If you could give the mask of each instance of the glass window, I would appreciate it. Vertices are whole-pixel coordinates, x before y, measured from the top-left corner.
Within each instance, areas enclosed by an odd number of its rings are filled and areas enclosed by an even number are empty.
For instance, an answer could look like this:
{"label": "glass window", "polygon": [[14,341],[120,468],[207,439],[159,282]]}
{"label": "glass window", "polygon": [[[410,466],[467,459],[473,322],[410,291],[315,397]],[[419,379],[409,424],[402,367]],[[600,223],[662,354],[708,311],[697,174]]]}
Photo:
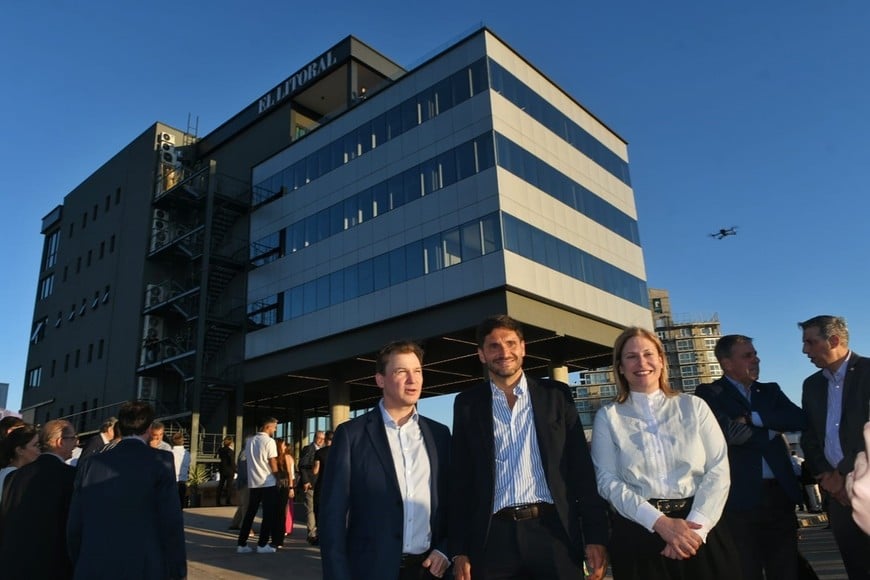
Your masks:
{"label": "glass window", "polygon": [[368,294],[374,291],[374,267],[373,260],[369,259],[359,263],[358,266],[358,295],[361,296]]}
{"label": "glass window", "polygon": [[676,346],[678,350],[691,350],[693,347],[693,342],[690,340],[676,340]]}
{"label": "glass window", "polygon": [[429,274],[437,271],[443,268],[444,266],[440,243],[441,242],[440,235],[436,235],[430,236],[423,240],[422,249],[425,266],[425,274]]}
{"label": "glass window", "polygon": [[360,295],[359,290],[359,280],[358,265],[355,264],[342,270],[344,278],[343,282],[344,294],[344,300],[350,300],[356,298]]}
{"label": "glass window", "polygon": [[424,275],[423,245],[423,241],[417,241],[405,246],[405,263],[404,268],[406,280],[410,280]]}
{"label": "glass window", "polygon": [[387,141],[387,137],[386,114],[382,114],[371,121],[371,147],[375,148],[383,144]]}
{"label": "glass window", "polygon": [[339,270],[330,274],[329,279],[329,304],[332,305],[339,304],[345,300],[344,291],[344,276],[343,272]]}
{"label": "glass window", "polygon": [[308,281],[303,286],[303,314],[308,314],[314,312],[317,307],[317,290],[316,281]]}
{"label": "glass window", "polygon": [[388,253],[389,259],[389,285],[396,285],[406,281],[405,262],[405,246],[394,249]]}
{"label": "glass window", "polygon": [[289,297],[287,292],[285,292],[285,313],[289,313],[289,317],[285,315],[285,319],[291,319],[301,317],[304,313],[304,288],[302,284],[289,290]]}
{"label": "glass window", "polygon": [[42,270],[44,270],[55,266],[57,259],[57,255],[59,244],[60,234],[60,230],[56,230],[48,235],[45,240],[45,244]]}
{"label": "glass window", "polygon": [[372,258],[373,269],[374,290],[379,290],[388,287],[390,283],[390,270],[389,254],[382,254]]}
{"label": "glass window", "polygon": [[359,224],[361,220],[360,219],[359,200],[357,196],[351,196],[344,201],[343,208],[343,229],[347,229],[355,226]]}
{"label": "glass window", "polygon": [[464,225],[461,229],[461,243],[462,247],[461,254],[463,260],[469,260],[483,255],[480,227],[480,222],[474,222]]}
{"label": "glass window", "polygon": [[388,189],[387,182],[382,182],[375,185],[371,188],[372,202],[372,216],[376,217],[390,211],[390,193]]}
{"label": "glass window", "polygon": [[316,304],[316,309],[319,310],[326,308],[330,305],[330,276],[321,276],[315,280]]}
{"label": "glass window", "polygon": [[48,298],[52,294],[53,290],[54,280],[54,274],[50,274],[41,280],[39,286],[39,298],[40,300]]}
{"label": "glass window", "polygon": [[695,354],[692,352],[687,352],[683,353],[679,353],[678,358],[680,364],[691,363],[695,361]]}
{"label": "glass window", "polygon": [[443,233],[442,238],[443,260],[445,267],[449,267],[458,264],[462,262],[460,235],[460,230],[456,228]]}

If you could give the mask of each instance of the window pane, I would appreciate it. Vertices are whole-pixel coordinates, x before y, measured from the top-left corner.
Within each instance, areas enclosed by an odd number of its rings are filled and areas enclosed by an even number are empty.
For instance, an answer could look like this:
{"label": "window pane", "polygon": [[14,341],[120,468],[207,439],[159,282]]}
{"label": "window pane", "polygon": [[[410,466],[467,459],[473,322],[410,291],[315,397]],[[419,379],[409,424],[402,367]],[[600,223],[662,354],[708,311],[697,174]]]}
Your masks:
{"label": "window pane", "polygon": [[442,233],[442,240],[443,256],[445,267],[448,267],[462,262],[461,255],[460,233],[458,228]]}
{"label": "window pane", "polygon": [[461,231],[462,255],[463,260],[473,259],[482,255],[482,250],[480,230],[480,226],[479,222],[473,222],[462,227]]}
{"label": "window pane", "polygon": [[424,274],[423,251],[423,241],[418,241],[407,245],[405,248],[405,280],[411,280]]}
{"label": "window pane", "polygon": [[379,290],[388,287],[390,284],[390,269],[389,254],[383,254],[373,258],[373,268],[374,290]]}
{"label": "window pane", "polygon": [[425,273],[430,274],[443,268],[443,262],[440,243],[440,235],[436,234],[427,238],[423,241],[423,253],[425,264]]}
{"label": "window pane", "polygon": [[392,285],[400,284],[406,280],[405,263],[405,247],[399,247],[389,252],[389,284]]}
{"label": "window pane", "polygon": [[374,282],[373,261],[372,259],[361,262],[357,265],[358,269],[358,296],[363,296],[374,291]]}

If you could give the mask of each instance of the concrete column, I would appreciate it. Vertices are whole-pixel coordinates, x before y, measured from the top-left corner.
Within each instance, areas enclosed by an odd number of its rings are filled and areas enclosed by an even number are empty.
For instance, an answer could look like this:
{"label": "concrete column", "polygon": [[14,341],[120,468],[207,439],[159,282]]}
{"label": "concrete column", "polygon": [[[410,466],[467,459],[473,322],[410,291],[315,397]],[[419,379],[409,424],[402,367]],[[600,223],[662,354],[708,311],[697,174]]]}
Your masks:
{"label": "concrete column", "polygon": [[569,380],[568,375],[568,368],[560,361],[551,361],[548,367],[549,375],[551,379],[568,384]]}
{"label": "concrete column", "polygon": [[329,401],[331,421],[331,430],[335,430],[340,424],[348,420],[350,407],[349,402],[349,387],[345,382],[338,380],[330,380],[328,387]]}

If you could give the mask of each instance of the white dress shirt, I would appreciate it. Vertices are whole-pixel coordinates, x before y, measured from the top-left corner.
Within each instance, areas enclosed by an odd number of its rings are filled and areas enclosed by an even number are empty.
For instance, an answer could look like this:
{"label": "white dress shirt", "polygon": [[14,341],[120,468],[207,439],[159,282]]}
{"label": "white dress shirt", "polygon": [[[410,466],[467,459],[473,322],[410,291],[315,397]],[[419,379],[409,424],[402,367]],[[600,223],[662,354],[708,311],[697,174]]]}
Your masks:
{"label": "white dress shirt", "polygon": [[601,408],[595,416],[592,440],[592,458],[595,466],[599,493],[623,516],[652,531],[654,523],[664,514],[646,501],[651,498],[678,499],[694,497],[693,505],[687,519],[703,526],[695,531],[704,539],[720,517],[730,489],[730,477],[726,443],[720,427],[706,402],[697,397],[683,394],[667,397],[660,390],[650,395],[632,392],[624,403],[611,403]]}
{"label": "white dress shirt", "polygon": [[431,542],[430,516],[431,512],[430,463],[428,454],[419,424],[419,416],[415,410],[409,420],[401,427],[386,411],[381,400],[379,404],[403,502],[403,554],[421,554],[429,550]]}

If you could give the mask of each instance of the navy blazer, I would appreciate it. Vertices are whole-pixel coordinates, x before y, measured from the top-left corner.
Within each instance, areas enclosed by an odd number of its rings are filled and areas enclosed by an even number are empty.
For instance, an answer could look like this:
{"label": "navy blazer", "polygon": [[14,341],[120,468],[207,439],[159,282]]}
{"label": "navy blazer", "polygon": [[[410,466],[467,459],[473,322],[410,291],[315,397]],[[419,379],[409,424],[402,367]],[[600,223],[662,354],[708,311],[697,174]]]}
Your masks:
{"label": "navy blazer", "polygon": [[[94,580],[114,580],[120,577],[132,580],[159,580],[185,577],[187,573],[183,517],[175,477],[173,456],[170,452],[154,449],[139,439],[125,438],[112,449],[89,457],[78,465],[67,528],[69,553],[74,565],[75,578]],[[119,523],[125,529],[125,533],[116,533]]]}
{"label": "navy blazer", "polygon": [[[571,545],[576,561],[584,558],[584,544],[607,545],[609,533],[607,505],[598,493],[594,470],[582,425],[568,387],[560,382],[526,376],[534,417],[535,429],[547,483],[560,519]],[[482,555],[487,539],[494,505],[495,463],[491,383],[485,382],[460,393],[454,401],[452,473],[451,477],[449,541],[452,555],[468,555],[472,568]]]}
{"label": "navy blazer", "polygon": [[0,513],[0,578],[25,578],[35,580],[61,580],[72,577],[72,566],[66,552],[65,526],[70,505],[75,469],[53,454],[44,453],[33,462],[11,473],[7,478]]}
{"label": "navy blazer", "polygon": [[[378,405],[374,410],[339,426],[336,430],[323,478],[318,525],[324,580],[395,580],[398,576],[403,544],[403,503],[381,411]],[[419,415],[419,424],[430,463],[431,546],[447,555],[446,540],[447,522],[446,503],[450,453],[450,433],[448,427]]]}
{"label": "navy blazer", "polygon": [[802,405],[808,416],[808,425],[801,438],[801,445],[804,452],[806,461],[812,474],[816,475],[836,469],[842,474],[847,474],[853,470],[855,458],[859,452],[864,450],[863,427],[868,420],[868,405],[870,405],[870,359],[858,355],[853,352],[846,362],[847,366],[842,395],[842,414],[839,429],[839,436],[844,458],[837,466],[830,465],[824,454],[824,448],[827,406],[828,402],[828,381],[820,370],[805,380],[803,384]]}
{"label": "navy blazer", "polygon": [[[780,432],[802,431],[807,425],[806,417],[802,410],[783,393],[778,384],[755,382],[751,388],[751,404],[724,375],[714,383],[699,385],[694,393],[708,403],[723,430],[728,446],[731,480],[731,486],[725,510],[748,510],[757,508],[761,505],[762,458],[766,460],[777,480],[790,498],[797,504],[802,500],[798,479],[794,472],[787,445],[781,436],[770,437],[769,430]],[[748,415],[756,411],[760,416],[764,426],[759,427],[735,421],[739,417]]]}

